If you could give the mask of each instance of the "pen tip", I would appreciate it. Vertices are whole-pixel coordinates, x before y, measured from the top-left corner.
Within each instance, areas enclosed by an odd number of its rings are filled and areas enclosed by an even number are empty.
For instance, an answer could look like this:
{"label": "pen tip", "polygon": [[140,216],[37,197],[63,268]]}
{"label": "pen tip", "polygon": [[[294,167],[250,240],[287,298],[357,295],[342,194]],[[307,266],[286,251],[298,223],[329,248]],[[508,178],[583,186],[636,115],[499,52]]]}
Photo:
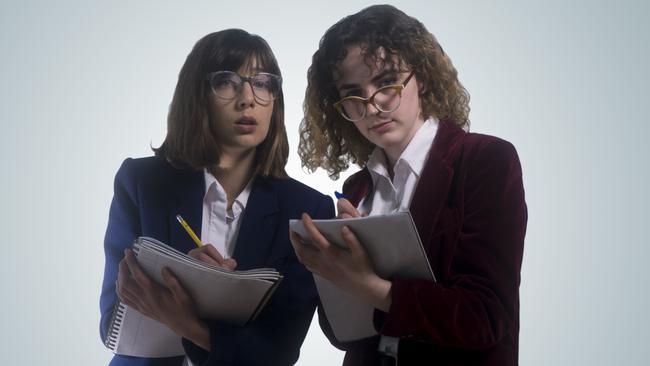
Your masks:
{"label": "pen tip", "polygon": [[179,215],[181,214],[177,214],[176,217],[176,218],[179,222],[183,220],[181,216]]}

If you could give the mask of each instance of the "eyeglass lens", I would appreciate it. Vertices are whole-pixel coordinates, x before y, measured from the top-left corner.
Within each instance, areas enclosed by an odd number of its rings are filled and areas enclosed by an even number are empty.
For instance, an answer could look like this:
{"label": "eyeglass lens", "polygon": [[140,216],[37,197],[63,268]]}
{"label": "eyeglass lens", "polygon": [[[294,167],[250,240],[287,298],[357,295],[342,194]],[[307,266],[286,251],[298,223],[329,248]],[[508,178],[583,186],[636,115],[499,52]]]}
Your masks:
{"label": "eyeglass lens", "polygon": [[367,105],[372,103],[379,111],[387,113],[395,110],[399,107],[401,99],[401,88],[398,86],[388,86],[379,89],[371,96],[367,102],[357,99],[347,99],[342,101],[341,106],[341,110],[347,119],[356,121],[365,117]]}
{"label": "eyeglass lens", "polygon": [[252,89],[254,96],[264,101],[271,101],[275,99],[280,87],[277,79],[271,74],[260,74],[249,77],[243,77],[233,72],[224,71],[215,73],[210,80],[212,89],[217,96],[224,99],[234,99],[242,89],[244,81],[248,81]]}

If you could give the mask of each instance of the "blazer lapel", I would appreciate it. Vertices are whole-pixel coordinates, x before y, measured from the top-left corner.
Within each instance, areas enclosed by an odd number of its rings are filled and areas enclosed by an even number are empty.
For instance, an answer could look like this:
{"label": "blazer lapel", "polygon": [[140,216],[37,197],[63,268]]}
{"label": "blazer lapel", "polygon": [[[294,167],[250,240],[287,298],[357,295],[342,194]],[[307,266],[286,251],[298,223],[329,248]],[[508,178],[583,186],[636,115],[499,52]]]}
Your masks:
{"label": "blazer lapel", "polygon": [[180,214],[200,239],[201,235],[203,198],[205,193],[205,184],[202,171],[194,172],[196,171],[179,170],[177,175],[173,179],[171,190],[173,198],[170,204],[167,218],[170,236],[170,243],[167,243],[185,254],[197,246],[189,235],[176,219],[176,215]]}
{"label": "blazer lapel", "polygon": [[410,207],[410,211],[424,246],[432,235],[442,208],[446,202],[454,173],[453,164],[457,151],[458,143],[464,135],[464,131],[449,121],[440,121],[437,134],[413,196]]}
{"label": "blazer lapel", "polygon": [[233,258],[238,262],[237,269],[242,270],[260,267],[267,265],[266,261],[269,257],[272,242],[277,224],[279,208],[277,194],[273,182],[269,179],[257,176],[255,179],[251,193],[247,203],[239,230]]}
{"label": "blazer lapel", "polygon": [[372,184],[372,179],[367,167],[364,167],[362,170],[354,174],[347,179],[346,180],[343,185],[343,191],[345,195],[353,206],[357,207],[362,199],[373,189]]}

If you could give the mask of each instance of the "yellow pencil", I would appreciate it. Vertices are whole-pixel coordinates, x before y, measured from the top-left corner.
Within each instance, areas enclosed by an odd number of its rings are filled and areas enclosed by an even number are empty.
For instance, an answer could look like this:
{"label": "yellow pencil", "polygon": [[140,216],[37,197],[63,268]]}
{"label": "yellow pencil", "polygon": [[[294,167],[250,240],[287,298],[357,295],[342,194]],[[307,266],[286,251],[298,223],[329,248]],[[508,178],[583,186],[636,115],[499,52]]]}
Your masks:
{"label": "yellow pencil", "polygon": [[201,241],[194,232],[184,219],[178,214],[177,216],[176,214],[176,218],[182,226],[187,232],[194,241],[196,243],[197,247],[201,247],[203,245]]}

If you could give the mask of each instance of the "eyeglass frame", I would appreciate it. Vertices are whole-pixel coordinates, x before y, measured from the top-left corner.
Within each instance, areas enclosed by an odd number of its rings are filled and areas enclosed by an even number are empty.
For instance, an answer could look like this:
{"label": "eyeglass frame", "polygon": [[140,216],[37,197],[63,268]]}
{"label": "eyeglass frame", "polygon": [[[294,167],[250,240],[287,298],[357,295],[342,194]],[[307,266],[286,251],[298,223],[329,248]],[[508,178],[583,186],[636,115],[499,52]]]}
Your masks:
{"label": "eyeglass frame", "polygon": [[213,94],[218,98],[225,100],[231,100],[236,99],[237,95],[231,98],[225,98],[218,95],[213,86],[211,82],[212,78],[217,74],[222,73],[231,73],[238,76],[241,80],[241,85],[237,94],[241,93],[244,82],[248,82],[248,83],[255,98],[267,103],[275,101],[278,95],[273,95],[273,98],[271,100],[267,100],[258,96],[255,92],[255,90],[252,84],[253,79],[261,75],[268,75],[277,80],[278,88],[278,93],[282,88],[282,77],[278,75],[271,73],[263,72],[250,76],[243,76],[234,71],[224,70],[219,71],[211,72],[205,75],[205,78],[208,83]]}
{"label": "eyeglass frame", "polygon": [[[339,113],[342,117],[351,122],[357,122],[363,119],[367,116],[367,112],[368,104],[372,104],[377,110],[383,113],[389,113],[393,112],[399,108],[401,104],[401,94],[410,80],[415,74],[414,69],[405,80],[400,84],[387,85],[379,88],[369,97],[365,98],[357,96],[351,96],[345,97],[334,103],[333,106]],[[388,110],[383,110],[374,100],[375,96],[380,92],[387,89],[395,89],[400,97],[400,101],[394,109]],[[364,104],[363,115],[358,119],[351,119],[347,117],[343,111],[342,103],[347,100],[353,100],[358,101]]]}

